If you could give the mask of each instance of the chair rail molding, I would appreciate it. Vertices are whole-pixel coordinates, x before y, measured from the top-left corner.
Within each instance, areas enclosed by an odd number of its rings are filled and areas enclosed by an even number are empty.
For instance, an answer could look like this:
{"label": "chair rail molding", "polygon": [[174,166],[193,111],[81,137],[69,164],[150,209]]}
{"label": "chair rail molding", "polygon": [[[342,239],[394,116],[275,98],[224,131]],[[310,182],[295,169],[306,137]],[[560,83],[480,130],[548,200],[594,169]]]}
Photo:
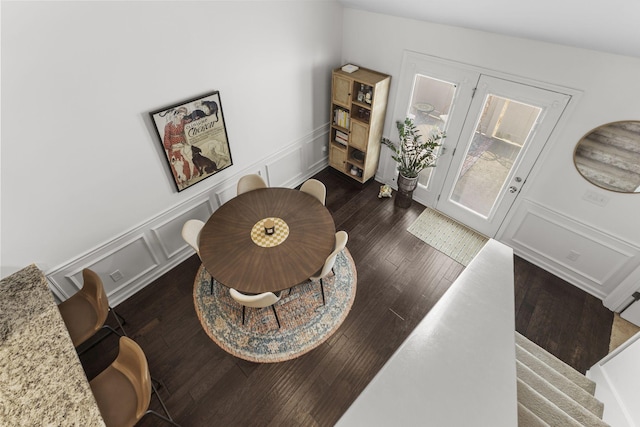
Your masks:
{"label": "chair rail molding", "polygon": [[116,306],[195,253],[182,239],[181,230],[185,221],[192,218],[206,221],[216,209],[236,195],[237,180],[242,176],[251,173],[256,173],[264,177],[269,186],[293,188],[323,169],[328,165],[327,145],[329,126],[328,122],[274,153],[253,163],[225,179],[206,187],[199,192],[149,219],[46,272],[47,279],[56,299],[64,301],[80,289],[80,276],[82,269],[89,268],[98,273],[103,281],[111,306]]}

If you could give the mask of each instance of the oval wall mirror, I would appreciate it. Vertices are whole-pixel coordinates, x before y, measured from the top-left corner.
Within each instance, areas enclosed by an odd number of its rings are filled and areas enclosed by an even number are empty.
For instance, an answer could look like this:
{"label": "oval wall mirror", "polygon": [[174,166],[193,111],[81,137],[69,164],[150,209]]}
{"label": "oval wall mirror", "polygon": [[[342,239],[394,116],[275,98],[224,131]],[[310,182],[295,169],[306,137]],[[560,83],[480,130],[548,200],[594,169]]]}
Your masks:
{"label": "oval wall mirror", "polygon": [[640,193],[640,121],[620,121],[603,125],[587,133],[577,144],[574,153],[574,162],[577,169],[582,176],[590,182],[595,185],[608,190],[627,193]]}

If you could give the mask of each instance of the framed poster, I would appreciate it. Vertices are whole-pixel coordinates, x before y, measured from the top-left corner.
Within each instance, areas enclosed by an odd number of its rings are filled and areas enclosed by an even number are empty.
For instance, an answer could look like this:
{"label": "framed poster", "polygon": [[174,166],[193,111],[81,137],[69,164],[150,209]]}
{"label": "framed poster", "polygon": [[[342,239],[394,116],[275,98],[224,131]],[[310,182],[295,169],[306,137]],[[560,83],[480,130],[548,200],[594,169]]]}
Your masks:
{"label": "framed poster", "polygon": [[232,165],[232,161],[219,92],[215,91],[209,94],[174,105],[169,106],[150,113],[163,148],[178,191],[181,191],[206,178]]}

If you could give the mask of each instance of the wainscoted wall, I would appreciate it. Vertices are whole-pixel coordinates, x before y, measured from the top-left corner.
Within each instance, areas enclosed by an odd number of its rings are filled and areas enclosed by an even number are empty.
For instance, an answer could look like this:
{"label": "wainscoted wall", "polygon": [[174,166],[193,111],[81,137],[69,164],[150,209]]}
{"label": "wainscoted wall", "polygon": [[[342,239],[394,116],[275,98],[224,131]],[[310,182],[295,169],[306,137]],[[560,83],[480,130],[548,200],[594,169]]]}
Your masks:
{"label": "wainscoted wall", "polygon": [[111,305],[115,306],[129,297],[192,255],[195,251],[181,238],[181,229],[187,219],[197,219],[206,221],[217,208],[236,195],[236,184],[239,177],[252,173],[260,174],[272,187],[295,187],[327,166],[328,123],[298,141],[245,170],[239,171],[228,179],[195,195],[177,206],[162,212],[150,220],[46,273],[55,296],[62,302],[82,287],[82,269],[89,268],[97,272],[102,279]]}
{"label": "wainscoted wall", "polygon": [[[637,120],[640,115],[640,86],[629,84],[640,71],[640,59],[448,26],[344,8],[343,55],[345,61],[363,65],[392,75],[388,111],[396,111],[395,105],[401,98],[398,94],[403,53],[409,51],[572,89],[582,93],[562,125],[555,129],[525,186],[496,238],[514,248],[515,253],[595,295],[607,298],[603,301],[608,308],[620,309],[640,287],[640,229],[637,225],[640,196],[612,193],[594,186],[578,173],[573,162],[573,152],[578,141],[591,130],[605,123],[623,120]],[[393,122],[400,118],[388,113],[385,125],[385,137],[396,138]],[[386,147],[381,154],[381,169],[391,162]],[[580,254],[575,262],[566,257],[573,250]],[[603,64],[598,68],[587,64]]]}
{"label": "wainscoted wall", "polygon": [[603,232],[530,200],[524,200],[516,209],[508,224],[501,233],[501,241],[512,247],[515,253],[563,279],[602,299],[611,293],[640,264],[640,248]]}
{"label": "wainscoted wall", "polygon": [[[2,278],[33,263],[56,279],[66,294],[78,286],[65,276],[77,277],[81,267],[89,265],[102,269],[113,297],[140,283],[139,274],[147,278],[188,251],[168,236],[178,235],[172,216],[190,216],[187,205],[208,202],[210,211],[235,194],[235,179],[242,174],[260,170],[272,184],[287,185],[300,181],[326,154],[321,150],[329,138],[318,139],[324,144],[308,144],[325,131],[330,113],[331,70],[341,65],[342,6],[334,1],[260,1],[8,2],[2,2],[2,83],[2,121],[2,196],[0,272]],[[211,91],[219,91],[234,166],[178,193],[149,112]],[[142,256],[130,272],[114,254],[106,257],[107,250]],[[30,113],[34,99],[38,100],[37,120]],[[123,277],[115,282],[108,276],[119,269]]]}
{"label": "wainscoted wall", "polygon": [[[79,288],[82,267],[94,268],[102,275],[114,305],[192,254],[179,235],[183,221],[192,217],[204,219],[234,194],[238,176],[260,171],[271,185],[294,186],[324,166],[331,68],[348,61],[393,75],[388,109],[393,111],[403,50],[409,50],[585,92],[567,124],[553,136],[539,173],[527,182],[526,196],[531,202],[515,206],[502,241],[514,247],[516,253],[602,298],[608,308],[621,308],[640,284],[640,228],[636,226],[640,197],[612,195],[607,206],[597,206],[582,199],[586,189],[601,192],[576,173],[572,155],[576,143],[587,131],[607,122],[640,118],[640,85],[631,85],[640,71],[640,59],[342,8],[336,1],[226,2],[6,2],[2,4],[3,71],[3,115],[2,214],[2,270],[5,276],[35,261],[47,274],[58,297],[62,300]],[[229,127],[234,166],[179,195],[172,190],[158,141],[151,137],[143,116],[153,108],[213,89],[220,90]],[[211,55],[204,55],[201,43],[185,43],[182,36],[159,38],[169,21],[174,34],[188,35],[193,40],[209,40],[212,18],[216,23],[216,32],[224,36]],[[180,52],[182,58],[197,58],[197,67],[166,59],[169,52]],[[387,115],[386,136],[393,137],[395,117]],[[30,111],[35,98],[40,104],[36,127]],[[573,249],[580,254],[576,262],[565,258]],[[383,152],[382,161],[391,161]]]}

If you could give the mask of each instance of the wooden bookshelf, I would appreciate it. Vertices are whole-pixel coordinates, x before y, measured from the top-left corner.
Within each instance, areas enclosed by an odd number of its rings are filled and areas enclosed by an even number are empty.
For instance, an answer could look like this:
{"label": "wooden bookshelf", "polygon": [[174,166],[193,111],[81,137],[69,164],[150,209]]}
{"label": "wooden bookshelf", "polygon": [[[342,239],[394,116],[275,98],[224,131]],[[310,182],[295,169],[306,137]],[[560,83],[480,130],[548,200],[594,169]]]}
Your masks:
{"label": "wooden bookshelf", "polygon": [[383,127],[385,119],[391,76],[364,68],[360,68],[352,73],[348,73],[339,68],[332,71],[331,122],[329,149],[329,165],[363,184],[375,175],[378,165]]}

